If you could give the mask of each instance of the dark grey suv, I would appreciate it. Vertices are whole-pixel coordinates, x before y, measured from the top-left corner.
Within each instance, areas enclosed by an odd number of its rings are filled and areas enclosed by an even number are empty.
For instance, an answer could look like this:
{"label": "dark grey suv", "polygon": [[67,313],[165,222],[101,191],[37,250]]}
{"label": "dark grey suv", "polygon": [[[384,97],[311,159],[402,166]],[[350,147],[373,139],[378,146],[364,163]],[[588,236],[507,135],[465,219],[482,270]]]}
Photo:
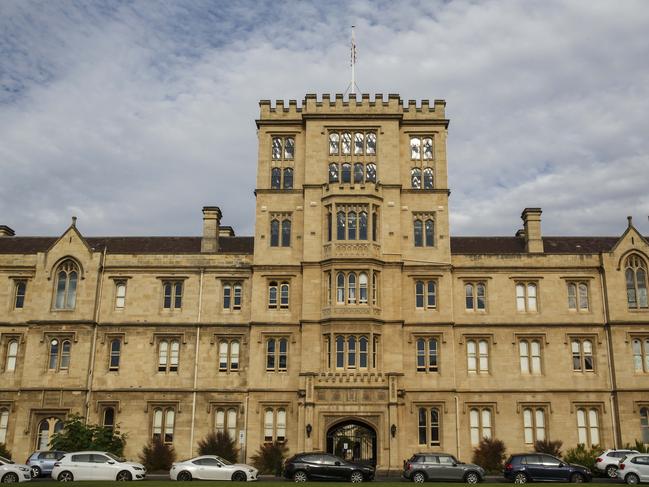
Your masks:
{"label": "dark grey suv", "polygon": [[404,462],[404,467],[403,476],[407,479],[419,483],[427,481],[462,481],[466,483],[475,484],[483,481],[485,477],[485,472],[483,468],[477,465],[464,463],[457,460],[454,456],[444,453],[416,453],[408,461]]}

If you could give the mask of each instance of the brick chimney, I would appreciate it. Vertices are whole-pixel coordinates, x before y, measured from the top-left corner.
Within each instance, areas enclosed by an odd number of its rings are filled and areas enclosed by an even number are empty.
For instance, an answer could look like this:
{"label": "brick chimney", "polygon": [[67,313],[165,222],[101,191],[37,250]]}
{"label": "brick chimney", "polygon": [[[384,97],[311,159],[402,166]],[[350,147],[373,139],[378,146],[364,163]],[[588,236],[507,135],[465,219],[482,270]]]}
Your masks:
{"label": "brick chimney", "polygon": [[526,245],[526,251],[529,253],[543,253],[544,249],[541,231],[541,215],[542,211],[541,208],[525,208],[522,213],[521,217],[524,224],[524,234]]}
{"label": "brick chimney", "polygon": [[15,234],[14,230],[8,226],[4,225],[0,225],[0,237],[9,236],[14,236]]}
{"label": "brick chimney", "polygon": [[201,243],[201,252],[206,253],[216,253],[219,248],[220,221],[222,216],[221,210],[215,206],[206,206],[202,208],[203,216],[203,233]]}

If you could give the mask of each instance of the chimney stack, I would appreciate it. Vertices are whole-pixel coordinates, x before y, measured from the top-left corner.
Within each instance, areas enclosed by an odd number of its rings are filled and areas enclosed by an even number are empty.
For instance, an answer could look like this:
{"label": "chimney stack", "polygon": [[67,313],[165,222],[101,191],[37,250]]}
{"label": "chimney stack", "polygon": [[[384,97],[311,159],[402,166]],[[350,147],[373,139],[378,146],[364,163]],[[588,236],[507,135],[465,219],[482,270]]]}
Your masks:
{"label": "chimney stack", "polygon": [[526,251],[529,253],[543,253],[544,249],[541,232],[541,215],[542,211],[541,208],[525,208],[522,213],[521,218],[523,219],[524,227],[524,233],[526,245]]}
{"label": "chimney stack", "polygon": [[216,253],[219,248],[219,241],[218,243],[219,236],[220,222],[222,215],[221,210],[215,206],[206,206],[202,208],[203,216],[203,233],[201,243],[201,252],[206,253]]}
{"label": "chimney stack", "polygon": [[0,237],[9,236],[14,236],[15,234],[14,230],[8,226],[4,225],[0,225]]}

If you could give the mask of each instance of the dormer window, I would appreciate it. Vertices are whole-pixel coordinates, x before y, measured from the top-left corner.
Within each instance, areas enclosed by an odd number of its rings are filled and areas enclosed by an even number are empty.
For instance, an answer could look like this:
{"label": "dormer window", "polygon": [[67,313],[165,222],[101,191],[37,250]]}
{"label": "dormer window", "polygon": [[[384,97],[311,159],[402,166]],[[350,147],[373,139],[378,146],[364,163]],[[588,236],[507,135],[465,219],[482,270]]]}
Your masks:
{"label": "dormer window", "polygon": [[55,293],[54,308],[58,310],[71,310],[75,308],[77,287],[79,275],[79,269],[75,262],[71,260],[65,260],[58,268],[56,274],[56,286]]}

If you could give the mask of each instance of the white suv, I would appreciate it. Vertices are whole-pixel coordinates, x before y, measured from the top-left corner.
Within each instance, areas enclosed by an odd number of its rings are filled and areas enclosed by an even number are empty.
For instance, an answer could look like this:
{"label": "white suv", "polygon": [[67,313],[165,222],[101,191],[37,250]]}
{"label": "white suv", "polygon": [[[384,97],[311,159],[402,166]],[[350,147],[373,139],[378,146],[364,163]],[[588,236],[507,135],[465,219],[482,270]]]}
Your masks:
{"label": "white suv", "polygon": [[618,466],[620,459],[628,455],[640,453],[634,450],[605,450],[596,458],[595,468],[605,473],[610,478],[615,478],[617,475]]}
{"label": "white suv", "polygon": [[631,454],[623,458],[619,464],[618,477],[624,480],[628,484],[637,484],[641,482],[649,482],[649,453],[637,453],[635,454]]}
{"label": "white suv", "polygon": [[146,470],[142,464],[123,461],[123,460],[109,452],[87,451],[69,453],[55,463],[51,474],[52,478],[61,481],[86,480],[119,480],[123,481],[138,480],[143,480],[146,475]]}

